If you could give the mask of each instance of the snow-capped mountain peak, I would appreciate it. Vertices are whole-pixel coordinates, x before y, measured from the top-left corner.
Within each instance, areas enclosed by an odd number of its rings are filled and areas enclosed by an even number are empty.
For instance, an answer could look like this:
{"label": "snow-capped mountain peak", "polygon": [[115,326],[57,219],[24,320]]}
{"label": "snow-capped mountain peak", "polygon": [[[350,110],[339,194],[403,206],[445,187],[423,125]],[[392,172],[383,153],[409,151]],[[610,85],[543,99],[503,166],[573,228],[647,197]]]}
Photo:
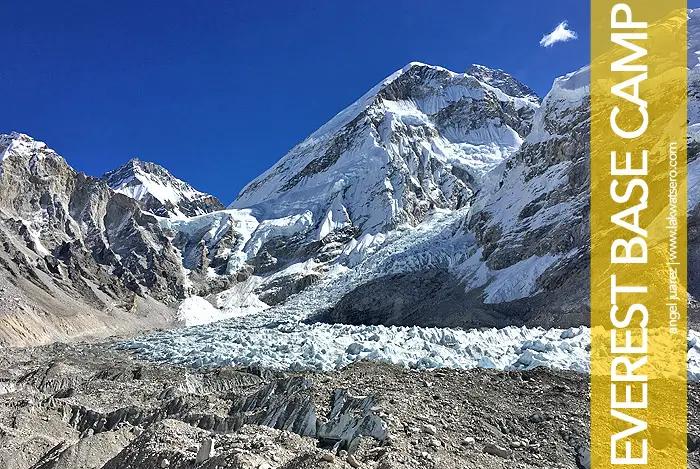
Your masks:
{"label": "snow-capped mountain peak", "polygon": [[412,62],[389,76],[295,147],[275,165],[244,188],[230,208],[252,208],[261,217],[280,218],[311,210],[318,229],[330,212],[347,213],[350,219],[346,223],[372,234],[406,223],[414,225],[421,222],[431,209],[454,209],[464,205],[479,187],[485,174],[518,149],[529,130],[531,121],[540,101],[529,89],[505,73],[484,69],[476,76],[418,62]]}
{"label": "snow-capped mountain peak", "polygon": [[161,166],[151,162],[145,162],[137,158],[132,158],[125,164],[117,169],[104,174],[102,178],[113,190],[133,198],[141,203],[145,209],[161,216],[170,217],[196,216],[223,208],[223,206],[215,197],[197,190],[187,183],[175,177],[167,170]]}
{"label": "snow-capped mountain peak", "polygon": [[16,132],[12,132],[9,134],[0,134],[0,161],[4,161],[7,158],[13,155],[30,160],[36,157],[42,157],[47,154],[51,154],[58,158],[61,158],[43,142],[35,140],[27,134]]}

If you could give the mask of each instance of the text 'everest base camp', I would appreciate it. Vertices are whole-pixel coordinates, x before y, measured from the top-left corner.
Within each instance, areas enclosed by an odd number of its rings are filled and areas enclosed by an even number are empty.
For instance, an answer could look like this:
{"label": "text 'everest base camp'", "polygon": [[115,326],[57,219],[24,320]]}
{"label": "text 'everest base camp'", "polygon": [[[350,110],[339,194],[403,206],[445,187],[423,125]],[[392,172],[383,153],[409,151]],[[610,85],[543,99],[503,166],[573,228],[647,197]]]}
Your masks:
{"label": "text 'everest base camp'", "polygon": [[[79,173],[45,144],[19,132],[0,136],[0,345],[0,469],[263,468],[589,468],[589,277],[590,95],[588,66],[557,79],[544,99],[504,71],[473,64],[462,73],[415,62],[395,72],[292,149],[270,169],[248,184],[230,206],[178,179],[160,165],[135,159],[99,178]],[[700,367],[699,299],[700,295],[700,70],[700,11],[689,11],[688,218],[689,267],[689,466],[700,467],[698,410]]]}

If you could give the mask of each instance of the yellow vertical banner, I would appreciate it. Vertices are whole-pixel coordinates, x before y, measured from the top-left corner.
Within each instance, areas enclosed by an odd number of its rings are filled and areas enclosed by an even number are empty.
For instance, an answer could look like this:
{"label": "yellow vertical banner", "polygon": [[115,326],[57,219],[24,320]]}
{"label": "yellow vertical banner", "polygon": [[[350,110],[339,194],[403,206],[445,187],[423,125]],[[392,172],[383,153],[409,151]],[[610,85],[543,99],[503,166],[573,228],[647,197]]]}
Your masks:
{"label": "yellow vertical banner", "polygon": [[686,234],[687,174],[686,148],[687,114],[687,3],[678,0],[621,2],[606,0],[592,0],[591,19],[591,412],[591,448],[593,469],[645,467],[668,469],[687,468],[687,329],[686,315],[687,257]]}

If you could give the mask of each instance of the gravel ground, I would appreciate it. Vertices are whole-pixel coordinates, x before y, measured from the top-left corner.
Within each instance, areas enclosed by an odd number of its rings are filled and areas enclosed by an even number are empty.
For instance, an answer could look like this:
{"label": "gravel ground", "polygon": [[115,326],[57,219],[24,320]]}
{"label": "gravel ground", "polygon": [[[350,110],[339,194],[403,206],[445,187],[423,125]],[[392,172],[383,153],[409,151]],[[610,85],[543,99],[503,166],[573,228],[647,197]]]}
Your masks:
{"label": "gravel ground", "polygon": [[[256,369],[232,368],[197,370],[146,363],[107,344],[59,344],[27,349],[6,349],[0,359],[0,469],[109,469],[204,468],[208,469],[395,468],[587,468],[589,432],[588,375],[539,368],[531,371],[456,370],[412,371],[391,365],[360,361],[337,372],[279,373]],[[698,435],[697,409],[700,405],[700,387],[692,382],[689,393],[690,431]],[[700,467],[700,458],[694,447],[689,459],[690,467]]]}

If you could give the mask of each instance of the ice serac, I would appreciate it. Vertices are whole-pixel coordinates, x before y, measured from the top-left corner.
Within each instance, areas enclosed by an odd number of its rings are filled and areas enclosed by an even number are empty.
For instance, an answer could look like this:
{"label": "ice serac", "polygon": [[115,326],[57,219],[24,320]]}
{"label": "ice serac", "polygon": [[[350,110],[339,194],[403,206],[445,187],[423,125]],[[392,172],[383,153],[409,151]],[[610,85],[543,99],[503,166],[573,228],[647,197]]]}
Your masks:
{"label": "ice serac", "polygon": [[455,209],[466,205],[483,180],[485,174],[518,149],[529,128],[538,100],[526,87],[504,73],[479,67],[473,69],[475,75],[455,73],[440,67],[412,63],[390,76],[295,147],[275,165],[244,188],[230,208],[250,208],[262,218],[278,218],[311,209],[319,238],[328,233],[331,227],[351,225],[363,232],[374,234],[404,224],[417,225],[432,208]]}
{"label": "ice serac", "polygon": [[159,216],[180,218],[200,215],[224,208],[223,204],[215,197],[198,191],[187,183],[175,177],[164,168],[154,163],[142,161],[135,157],[119,168],[104,174],[102,178],[113,190],[137,200],[143,209]]}

